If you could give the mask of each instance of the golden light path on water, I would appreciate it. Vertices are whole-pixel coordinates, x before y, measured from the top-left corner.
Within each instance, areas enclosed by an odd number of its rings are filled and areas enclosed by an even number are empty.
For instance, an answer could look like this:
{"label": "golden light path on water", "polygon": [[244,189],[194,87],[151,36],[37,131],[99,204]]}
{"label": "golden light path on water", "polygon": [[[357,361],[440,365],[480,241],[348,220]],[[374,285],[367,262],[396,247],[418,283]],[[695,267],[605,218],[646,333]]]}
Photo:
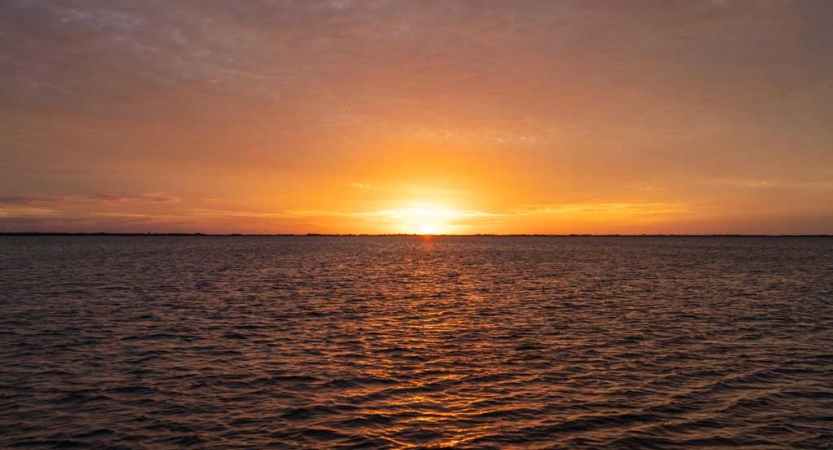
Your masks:
{"label": "golden light path on water", "polygon": [[3,291],[18,300],[5,305],[0,334],[0,384],[16,401],[0,403],[0,448],[73,446],[99,448],[142,447],[150,450],[187,447],[386,448],[716,448],[826,448],[831,445],[828,420],[831,414],[829,344],[833,335],[829,269],[833,240],[818,238],[344,236],[260,237],[25,237],[0,240]]}

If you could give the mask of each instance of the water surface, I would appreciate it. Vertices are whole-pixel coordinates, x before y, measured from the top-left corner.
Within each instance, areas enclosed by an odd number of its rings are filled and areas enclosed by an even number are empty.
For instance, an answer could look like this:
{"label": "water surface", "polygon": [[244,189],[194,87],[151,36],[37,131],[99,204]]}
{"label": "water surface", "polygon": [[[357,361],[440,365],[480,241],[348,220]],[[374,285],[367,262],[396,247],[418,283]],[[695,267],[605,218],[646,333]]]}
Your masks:
{"label": "water surface", "polygon": [[459,448],[833,448],[833,238],[757,238],[193,237],[0,237],[0,447],[51,448],[382,448],[455,446]]}

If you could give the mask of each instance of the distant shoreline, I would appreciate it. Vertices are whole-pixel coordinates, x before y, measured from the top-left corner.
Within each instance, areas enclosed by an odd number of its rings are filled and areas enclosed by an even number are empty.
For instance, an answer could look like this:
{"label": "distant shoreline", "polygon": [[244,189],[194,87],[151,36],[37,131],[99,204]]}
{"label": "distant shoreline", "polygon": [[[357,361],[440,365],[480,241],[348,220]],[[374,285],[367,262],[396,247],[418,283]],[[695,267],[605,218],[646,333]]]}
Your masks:
{"label": "distant shoreline", "polygon": [[121,233],[99,232],[0,232],[0,236],[80,236],[143,237],[288,237],[431,237],[435,238],[454,237],[694,237],[698,238],[709,237],[769,237],[826,238],[833,237],[831,234],[438,234],[434,235],[412,234],[323,234],[317,233],[295,234],[253,234],[231,233],[225,234],[203,233]]}

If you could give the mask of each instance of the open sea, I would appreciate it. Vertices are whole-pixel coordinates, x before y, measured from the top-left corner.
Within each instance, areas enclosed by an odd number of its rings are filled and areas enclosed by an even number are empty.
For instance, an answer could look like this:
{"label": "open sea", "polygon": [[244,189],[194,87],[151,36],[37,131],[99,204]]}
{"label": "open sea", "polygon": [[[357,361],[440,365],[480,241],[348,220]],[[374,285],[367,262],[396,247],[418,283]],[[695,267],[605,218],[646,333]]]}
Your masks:
{"label": "open sea", "polygon": [[0,236],[0,448],[172,449],[177,448],[504,448],[721,449],[833,448],[833,238],[697,237],[260,237]]}

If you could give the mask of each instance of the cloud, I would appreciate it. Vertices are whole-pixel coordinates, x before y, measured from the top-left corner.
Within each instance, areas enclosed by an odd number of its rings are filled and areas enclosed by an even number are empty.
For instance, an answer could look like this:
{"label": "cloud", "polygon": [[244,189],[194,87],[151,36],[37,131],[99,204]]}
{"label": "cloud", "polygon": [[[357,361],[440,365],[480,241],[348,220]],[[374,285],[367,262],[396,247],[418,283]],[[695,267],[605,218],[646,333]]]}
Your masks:
{"label": "cloud", "polygon": [[415,207],[413,208],[387,209],[355,212],[332,211],[326,210],[291,210],[281,213],[285,216],[290,217],[344,217],[367,218],[388,218],[395,219],[404,217],[421,216],[435,216],[449,218],[472,217],[482,217],[499,216],[500,214],[471,210],[459,210],[440,208],[425,208]]}
{"label": "cloud", "polygon": [[531,205],[514,211],[514,215],[531,216],[551,216],[562,217],[579,220],[629,220],[646,221],[659,219],[664,220],[672,220],[677,216],[694,213],[694,209],[686,203],[664,202],[647,202],[643,203],[627,202],[600,202],[598,203],[579,203],[540,205]]}
{"label": "cloud", "polygon": [[136,194],[132,195],[114,194],[67,195],[51,196],[12,196],[0,197],[0,205],[53,205],[58,206],[63,205],[85,203],[113,204],[114,203],[176,203],[181,200],[178,198],[158,193],[151,194]]}
{"label": "cloud", "polygon": [[187,210],[187,213],[197,216],[203,217],[224,218],[281,218],[290,217],[291,213],[281,212],[262,212],[238,210],[221,210],[215,209],[195,208]]}
{"label": "cloud", "polygon": [[11,196],[4,196],[0,198],[0,205],[22,206],[31,205],[41,204],[50,201],[51,199],[44,197]]}
{"label": "cloud", "polygon": [[161,205],[177,203],[180,199],[160,193],[135,195],[113,194],[68,195],[48,196],[6,196],[0,197],[0,218],[6,219],[19,218],[34,218],[41,217],[46,219],[61,220],[84,217],[89,218],[95,217],[118,218],[123,221],[130,219],[156,220],[165,215],[162,211],[156,216],[138,213],[134,211],[112,211],[113,208],[132,208],[153,205]]}
{"label": "cloud", "polygon": [[110,194],[96,194],[89,196],[81,196],[76,198],[93,200],[93,201],[116,202],[130,202],[153,203],[176,203],[181,200],[178,198],[158,193],[154,193],[152,194],[126,195]]}
{"label": "cloud", "polygon": [[737,189],[770,190],[789,190],[820,191],[833,190],[833,180],[822,176],[810,176],[806,175],[791,178],[783,177],[775,179],[762,179],[738,177],[713,177],[700,180],[699,182],[706,185]]}
{"label": "cloud", "polygon": [[629,202],[592,202],[590,203],[577,203],[530,205],[520,208],[501,211],[487,211],[420,207],[351,212],[319,210],[292,210],[274,215],[289,218],[348,219],[375,224],[402,225],[425,222],[434,222],[456,226],[475,226],[522,221],[532,219],[542,224],[566,220],[582,222],[613,221],[635,223],[662,221],[671,221],[693,213],[697,210],[686,203],[668,202],[647,202],[643,203]]}
{"label": "cloud", "polygon": [[0,204],[0,218],[19,217],[42,217],[55,216],[59,212],[53,209],[28,206],[17,206],[5,207]]}
{"label": "cloud", "polygon": [[156,216],[148,214],[129,213],[107,212],[96,212],[91,214],[92,216],[99,217],[129,218],[142,219],[151,219]]}

